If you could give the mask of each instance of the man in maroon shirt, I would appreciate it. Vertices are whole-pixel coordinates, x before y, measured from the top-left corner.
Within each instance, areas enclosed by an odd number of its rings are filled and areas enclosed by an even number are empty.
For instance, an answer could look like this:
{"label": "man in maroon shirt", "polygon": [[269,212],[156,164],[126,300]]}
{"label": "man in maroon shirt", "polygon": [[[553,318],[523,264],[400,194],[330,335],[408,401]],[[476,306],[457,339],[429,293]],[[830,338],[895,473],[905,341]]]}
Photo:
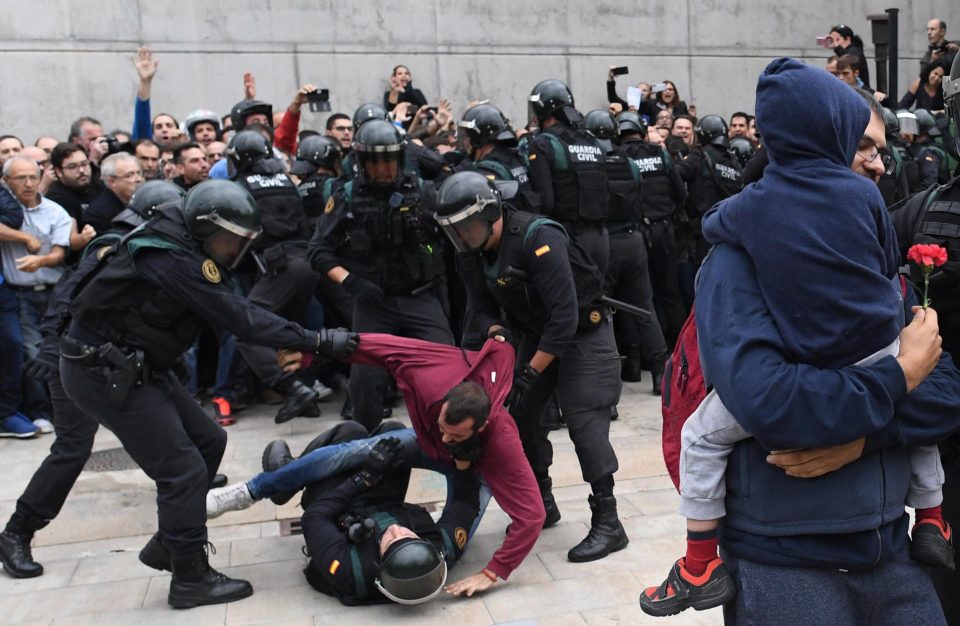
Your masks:
{"label": "man in maroon shirt", "polygon": [[[272,472],[260,474],[249,481],[210,491],[207,498],[208,517],[214,517],[226,511],[247,508],[257,500],[301,488],[310,483],[342,471],[359,469],[373,445],[382,437],[397,437],[404,443],[404,459],[407,465],[437,470],[450,477],[457,471],[476,471],[511,521],[510,530],[484,570],[447,587],[448,593],[469,595],[490,588],[497,579],[506,579],[530,552],[539,535],[545,516],[538,486],[524,454],[515,422],[503,406],[511,387],[515,356],[511,345],[492,339],[487,341],[479,352],[465,351],[456,347],[382,334],[361,334],[361,344],[348,360],[360,364],[381,366],[387,369],[403,392],[413,429],[395,430],[374,437],[318,448]],[[450,425],[445,419],[445,395],[463,381],[479,384],[491,399],[491,412],[477,429],[476,418]],[[488,498],[481,497],[481,517]],[[479,521],[479,516],[470,532],[471,537]]]}

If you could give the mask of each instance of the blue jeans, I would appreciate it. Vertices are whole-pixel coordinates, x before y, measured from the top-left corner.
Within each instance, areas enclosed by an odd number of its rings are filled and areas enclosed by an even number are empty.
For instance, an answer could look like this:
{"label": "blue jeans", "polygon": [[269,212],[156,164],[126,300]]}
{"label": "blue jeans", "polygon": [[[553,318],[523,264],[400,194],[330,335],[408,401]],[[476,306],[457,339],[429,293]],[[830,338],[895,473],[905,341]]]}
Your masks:
{"label": "blue jeans", "polygon": [[[212,392],[214,396],[227,396],[230,384],[230,371],[235,351],[235,336],[224,331],[219,337],[215,382]],[[185,387],[190,395],[196,395],[198,387],[198,365],[197,352],[199,345],[199,340],[185,352],[185,358],[190,367],[190,377]]]}
{"label": "blue jeans", "polygon": [[4,282],[0,287],[0,420],[16,412],[20,407],[22,396],[23,340],[19,318],[19,306],[17,294]]}
{"label": "blue jeans", "polygon": [[42,317],[49,299],[50,291],[23,291],[17,292],[17,298],[19,302],[19,314],[21,330],[23,337],[23,347],[27,359],[33,359],[39,352],[39,347],[42,337],[40,329]]}
{"label": "blue jeans", "polygon": [[[411,428],[386,432],[372,437],[320,447],[271,472],[260,473],[246,483],[254,499],[267,498],[282,492],[296,491],[312,483],[344,471],[358,470],[362,467],[369,453],[379,440],[388,437],[398,438],[403,445],[401,457],[402,466],[432,470],[444,475],[447,480],[447,497],[449,501],[454,489],[456,475],[453,465],[437,462],[426,455],[416,444],[416,432]],[[472,537],[481,520],[491,496],[490,490],[485,483],[481,483],[479,512],[468,534]]]}

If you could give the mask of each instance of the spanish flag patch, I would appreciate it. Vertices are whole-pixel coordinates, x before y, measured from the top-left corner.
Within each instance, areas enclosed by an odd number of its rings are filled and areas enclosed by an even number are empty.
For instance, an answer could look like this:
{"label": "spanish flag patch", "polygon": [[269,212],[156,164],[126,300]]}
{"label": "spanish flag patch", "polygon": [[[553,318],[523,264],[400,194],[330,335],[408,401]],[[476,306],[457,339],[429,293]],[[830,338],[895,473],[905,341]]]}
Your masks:
{"label": "spanish flag patch", "polygon": [[530,154],[528,158],[530,161],[536,160],[537,156],[535,153],[534,154]]}
{"label": "spanish flag patch", "polygon": [[535,250],[535,256],[540,257],[550,252],[550,248],[549,245],[543,245]]}
{"label": "spanish flag patch", "polygon": [[341,564],[339,560],[333,560],[328,570],[331,575],[334,575],[337,571]]}

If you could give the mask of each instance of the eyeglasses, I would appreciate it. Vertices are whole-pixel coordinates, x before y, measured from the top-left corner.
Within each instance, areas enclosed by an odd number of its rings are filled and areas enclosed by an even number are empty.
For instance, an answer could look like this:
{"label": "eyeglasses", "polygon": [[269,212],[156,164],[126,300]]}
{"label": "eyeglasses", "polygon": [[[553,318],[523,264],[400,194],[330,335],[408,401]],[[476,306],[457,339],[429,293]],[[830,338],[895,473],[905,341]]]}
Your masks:
{"label": "eyeglasses", "polygon": [[63,165],[61,169],[68,171],[74,171],[80,169],[88,169],[91,165],[91,161],[83,161],[76,163],[67,165]]}
{"label": "eyeglasses", "polygon": [[895,169],[896,163],[892,156],[886,153],[882,153],[874,144],[873,149],[873,153],[869,155],[865,155],[862,151],[868,149],[868,147],[862,148],[856,152],[867,163],[871,163],[879,156],[884,167],[884,171],[885,175],[891,175]]}

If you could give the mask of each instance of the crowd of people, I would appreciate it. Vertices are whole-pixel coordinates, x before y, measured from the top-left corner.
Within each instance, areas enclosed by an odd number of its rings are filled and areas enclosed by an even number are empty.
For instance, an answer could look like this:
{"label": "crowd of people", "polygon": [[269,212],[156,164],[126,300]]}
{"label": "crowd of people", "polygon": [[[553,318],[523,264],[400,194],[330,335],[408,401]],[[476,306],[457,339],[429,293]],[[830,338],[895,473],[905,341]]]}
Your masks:
{"label": "crowd of people", "polygon": [[[636,83],[621,99],[615,82],[628,68],[608,68],[608,108],[581,113],[566,83],[542,80],[529,92],[529,118],[515,124],[489,101],[468,102],[459,117],[446,97],[431,105],[405,65],[393,67],[383,98],[326,117],[324,130],[301,129],[301,108],[329,110],[328,94],[306,83],[282,112],[258,98],[253,75],[243,77],[243,98],[225,115],[201,108],[178,118],[151,110],[151,89],[160,61],[145,47],[133,59],[139,81],[132,130],[107,132],[95,116],[77,118],[65,138],[0,135],[0,436],[26,439],[53,432],[56,440],[0,535],[0,561],[13,577],[42,575],[29,550],[32,536],[56,516],[88,458],[99,423],[112,430],[158,488],[159,530],[139,555],[145,565],[173,572],[169,602],[181,608],[246,598],[253,588],[209,568],[205,520],[266,498],[284,503],[302,488],[309,584],[347,604],[423,602],[441,591],[472,596],[507,578],[561,513],[552,493],[550,430],[567,428],[589,490],[590,530],[567,554],[572,562],[596,561],[629,545],[614,495],[618,458],[608,436],[623,384],[649,378],[651,394],[666,394],[688,371],[664,371],[687,325],[697,322],[702,363],[712,390],[685,428],[680,483],[689,547],[662,585],[644,590],[640,606],[654,616],[724,605],[732,622],[792,621],[824,606],[783,594],[793,584],[817,585],[837,596],[825,606],[858,622],[898,622],[903,615],[934,624],[941,608],[917,563],[952,569],[951,529],[942,505],[957,461],[935,446],[959,427],[960,375],[939,347],[960,320],[903,307],[916,299],[897,282],[906,244],[918,241],[960,242],[950,198],[960,104],[957,45],[946,40],[946,23],[935,18],[927,26],[929,50],[919,75],[897,105],[871,87],[862,40],[846,25],[831,28],[826,72],[787,58],[772,62],[759,78],[756,113],[699,114],[670,80]],[[278,404],[275,423],[320,415],[319,401],[344,391],[343,422],[295,457],[281,440],[266,446],[263,474],[231,485],[217,472],[230,426],[256,401]],[[492,495],[512,520],[504,540],[482,572],[445,584]],[[448,501],[440,521],[403,502],[410,467],[432,468],[448,477]],[[917,509],[913,551],[905,549],[904,503]],[[388,421],[401,398],[414,427]],[[950,279],[940,278],[935,305],[951,302]],[[824,498],[846,505],[825,512]]]}

